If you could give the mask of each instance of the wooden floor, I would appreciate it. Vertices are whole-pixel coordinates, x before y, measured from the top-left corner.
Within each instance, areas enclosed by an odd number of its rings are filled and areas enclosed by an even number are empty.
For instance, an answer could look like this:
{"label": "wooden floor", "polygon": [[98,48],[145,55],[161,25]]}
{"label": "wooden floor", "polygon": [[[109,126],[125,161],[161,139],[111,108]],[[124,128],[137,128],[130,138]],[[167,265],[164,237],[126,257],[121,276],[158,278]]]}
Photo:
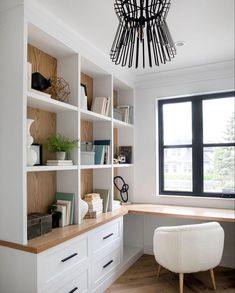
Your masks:
{"label": "wooden floor", "polygon": [[[163,269],[162,270],[159,278],[156,277],[157,265],[153,256],[143,255],[138,261],[115,282],[110,288],[105,291],[105,293],[112,293],[116,292],[125,293],[173,293],[178,292],[178,275]],[[215,292],[212,287],[209,270],[208,272],[203,272],[191,274],[185,274],[184,293]],[[219,267],[214,270],[215,274],[217,288],[216,293],[235,293],[235,269],[228,269]]]}

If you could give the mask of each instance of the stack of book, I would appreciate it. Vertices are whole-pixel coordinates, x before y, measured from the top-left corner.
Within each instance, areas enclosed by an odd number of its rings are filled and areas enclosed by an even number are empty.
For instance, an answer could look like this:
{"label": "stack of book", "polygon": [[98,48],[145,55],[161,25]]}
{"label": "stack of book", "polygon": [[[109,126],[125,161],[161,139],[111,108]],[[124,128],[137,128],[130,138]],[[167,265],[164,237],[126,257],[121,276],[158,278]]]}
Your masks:
{"label": "stack of book", "polygon": [[109,114],[110,105],[111,99],[110,97],[95,97],[93,100],[92,108],[91,109],[92,111],[102,115],[108,116]]}
{"label": "stack of book", "polygon": [[113,200],[113,211],[119,209],[121,206],[121,202],[118,200]]}
{"label": "stack of book", "polygon": [[120,106],[117,106],[117,110],[118,108],[122,113],[122,121],[127,123],[131,123],[132,125],[133,121],[133,107],[129,105],[124,105]]}
{"label": "stack of book", "polygon": [[61,214],[59,226],[62,227],[73,224],[74,222],[74,218],[75,200],[75,195],[71,193],[63,193],[57,192],[56,195],[56,200],[57,212],[58,210]]}
{"label": "stack of book", "polygon": [[103,211],[103,199],[101,199],[100,194],[96,193],[92,193],[90,194],[86,194],[84,199],[88,204],[89,212],[95,212],[96,214],[97,215],[102,213]]}
{"label": "stack of book", "polygon": [[110,140],[95,140],[94,142],[95,160],[95,164],[110,164],[110,147],[111,143]]}
{"label": "stack of book", "polygon": [[47,161],[46,165],[49,166],[69,166],[73,165],[73,164],[72,160],[47,160]]}

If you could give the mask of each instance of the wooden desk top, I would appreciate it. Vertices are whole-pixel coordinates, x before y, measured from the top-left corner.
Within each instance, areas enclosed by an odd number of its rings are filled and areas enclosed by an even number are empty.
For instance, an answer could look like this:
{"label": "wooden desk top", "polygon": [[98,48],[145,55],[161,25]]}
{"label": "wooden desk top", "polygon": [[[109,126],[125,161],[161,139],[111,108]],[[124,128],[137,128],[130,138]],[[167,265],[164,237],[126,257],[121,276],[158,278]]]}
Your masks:
{"label": "wooden desk top", "polygon": [[126,205],[130,214],[137,214],[157,216],[163,216],[190,219],[205,220],[225,222],[235,222],[235,211],[233,210],[224,209],[206,208],[193,207],[175,206],[164,205],[146,204],[132,204],[130,205]]}
{"label": "wooden desk top", "polygon": [[178,218],[190,219],[205,220],[225,222],[235,222],[235,210],[189,207],[177,206],[161,205],[147,204],[132,204],[123,206],[118,210],[101,215],[94,219],[89,219],[83,220],[81,224],[75,225],[71,225],[66,227],[53,229],[52,232],[28,241],[28,245],[23,245],[0,240],[0,246],[4,246],[36,254],[46,250],[64,242],[91,230],[126,214],[133,214],[157,216],[173,217]]}

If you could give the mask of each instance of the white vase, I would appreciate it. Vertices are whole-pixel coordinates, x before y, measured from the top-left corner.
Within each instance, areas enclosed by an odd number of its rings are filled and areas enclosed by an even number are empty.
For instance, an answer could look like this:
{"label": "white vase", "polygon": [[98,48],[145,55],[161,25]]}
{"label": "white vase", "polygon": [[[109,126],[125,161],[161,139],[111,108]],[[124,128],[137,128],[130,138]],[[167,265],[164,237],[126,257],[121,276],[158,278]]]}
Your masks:
{"label": "white vase", "polygon": [[37,154],[32,148],[31,150],[31,146],[33,142],[33,138],[30,133],[30,128],[31,126],[34,121],[33,119],[27,119],[27,166],[34,166],[37,160]]}
{"label": "white vase", "polygon": [[81,199],[81,202],[80,200],[81,206],[80,204],[81,208],[80,207],[81,214],[81,219],[83,219],[87,213],[88,211],[88,203],[85,201]]}

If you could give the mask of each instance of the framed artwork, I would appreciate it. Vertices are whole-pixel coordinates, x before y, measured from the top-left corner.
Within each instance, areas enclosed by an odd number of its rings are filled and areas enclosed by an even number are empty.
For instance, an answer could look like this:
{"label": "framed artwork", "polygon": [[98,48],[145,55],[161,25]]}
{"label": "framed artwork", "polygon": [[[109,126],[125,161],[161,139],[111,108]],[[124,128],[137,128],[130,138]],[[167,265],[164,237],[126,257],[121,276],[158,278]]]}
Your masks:
{"label": "framed artwork", "polygon": [[42,145],[40,144],[32,144],[31,147],[36,153],[37,155],[37,160],[35,164],[35,166],[43,165],[42,164]]}

